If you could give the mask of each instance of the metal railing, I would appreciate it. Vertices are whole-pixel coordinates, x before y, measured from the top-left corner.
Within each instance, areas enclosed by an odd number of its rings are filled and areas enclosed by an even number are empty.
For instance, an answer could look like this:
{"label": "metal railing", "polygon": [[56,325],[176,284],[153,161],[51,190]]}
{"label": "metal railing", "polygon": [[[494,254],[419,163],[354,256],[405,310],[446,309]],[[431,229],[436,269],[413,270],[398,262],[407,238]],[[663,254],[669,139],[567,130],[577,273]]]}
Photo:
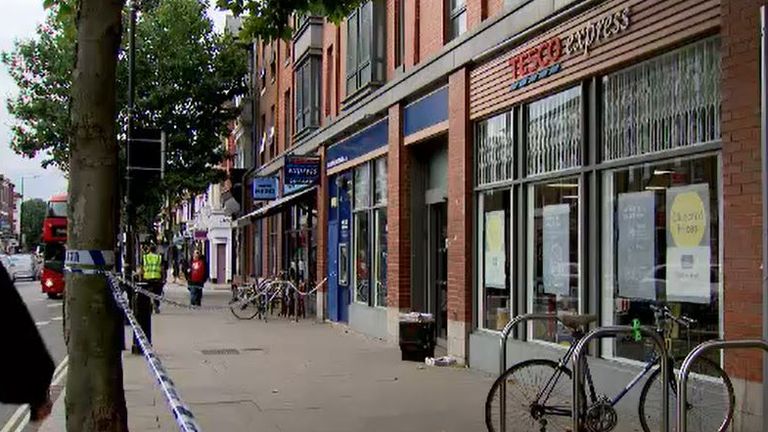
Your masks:
{"label": "metal railing", "polygon": [[[573,373],[573,387],[572,410],[573,432],[582,432],[580,410],[577,408],[582,406],[583,385],[583,366],[585,362],[583,355],[584,347],[592,340],[598,338],[633,334],[636,329],[630,326],[612,326],[608,327],[598,327],[586,334],[577,344],[572,355]],[[669,385],[670,371],[669,356],[662,336],[651,328],[639,327],[640,333],[651,338],[659,351],[661,366],[662,394],[662,407],[661,432],[668,432],[669,410]]]}
{"label": "metal railing", "polygon": [[687,403],[687,387],[690,370],[694,362],[707,351],[722,349],[741,349],[760,348],[768,354],[768,341],[757,339],[750,339],[746,340],[713,340],[701,343],[697,346],[687,355],[682,364],[679,374],[679,379],[677,401],[677,432],[687,432],[687,416],[685,414]]}
{"label": "metal railing", "polygon": [[[507,346],[508,338],[513,329],[520,323],[537,320],[548,320],[561,321],[557,314],[537,313],[530,313],[528,314],[518,315],[506,324],[501,333],[500,342],[500,369],[499,376],[503,375],[507,367]],[[499,432],[506,432],[506,382],[503,381],[500,386],[500,427]]]}

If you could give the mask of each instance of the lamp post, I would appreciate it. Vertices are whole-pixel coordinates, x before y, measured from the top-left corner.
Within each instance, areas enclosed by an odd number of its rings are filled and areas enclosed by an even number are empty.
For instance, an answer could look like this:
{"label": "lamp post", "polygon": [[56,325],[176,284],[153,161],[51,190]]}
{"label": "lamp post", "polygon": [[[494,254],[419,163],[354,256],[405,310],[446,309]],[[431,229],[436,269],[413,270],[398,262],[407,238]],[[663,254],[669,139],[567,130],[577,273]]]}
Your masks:
{"label": "lamp post", "polygon": [[21,196],[19,210],[19,232],[20,248],[23,248],[25,244],[25,236],[23,230],[23,213],[24,191],[24,179],[35,179],[40,177],[40,175],[32,175],[30,176],[21,176],[20,187],[21,185]]}

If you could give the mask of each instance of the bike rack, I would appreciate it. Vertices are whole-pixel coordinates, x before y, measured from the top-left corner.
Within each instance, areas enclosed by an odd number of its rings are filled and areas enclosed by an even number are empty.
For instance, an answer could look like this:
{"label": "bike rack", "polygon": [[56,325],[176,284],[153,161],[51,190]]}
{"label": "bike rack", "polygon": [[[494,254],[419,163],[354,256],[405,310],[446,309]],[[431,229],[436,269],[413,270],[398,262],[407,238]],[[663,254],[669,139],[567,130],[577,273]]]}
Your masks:
{"label": "bike rack", "polygon": [[[523,322],[538,320],[551,320],[560,321],[558,314],[542,313],[530,313],[528,314],[518,315],[506,324],[501,333],[500,344],[501,351],[500,354],[500,371],[499,376],[503,375],[506,370],[507,358],[507,346],[508,338],[513,329],[519,324]],[[500,389],[500,432],[506,432],[506,383],[502,382]]]}
{"label": "bike rack", "polygon": [[[595,328],[584,336],[577,344],[572,355],[573,373],[573,401],[572,410],[573,432],[582,432],[581,421],[578,407],[582,406],[583,374],[583,368],[584,360],[583,355],[584,347],[593,339],[605,337],[615,337],[621,335],[633,334],[635,328],[628,326],[611,326]],[[669,364],[669,356],[663,338],[653,330],[645,327],[640,327],[639,331],[653,340],[660,353],[661,365],[661,372],[662,388],[662,415],[661,432],[668,432],[669,390],[668,386],[670,369]]]}
{"label": "bike rack", "polygon": [[690,370],[695,360],[708,351],[720,349],[755,348],[760,348],[768,354],[768,342],[760,339],[749,339],[745,340],[713,340],[701,343],[692,350],[686,357],[683,362],[679,373],[679,377],[677,405],[677,432],[687,432],[687,416],[684,414],[687,403],[687,386]]}

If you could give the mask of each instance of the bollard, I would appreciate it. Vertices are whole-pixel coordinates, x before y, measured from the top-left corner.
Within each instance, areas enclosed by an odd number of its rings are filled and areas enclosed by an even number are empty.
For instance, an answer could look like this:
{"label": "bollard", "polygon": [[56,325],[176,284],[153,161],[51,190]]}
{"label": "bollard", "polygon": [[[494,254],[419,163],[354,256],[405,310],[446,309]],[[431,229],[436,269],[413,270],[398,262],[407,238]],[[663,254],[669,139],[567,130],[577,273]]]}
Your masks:
{"label": "bollard", "polygon": [[[573,374],[573,399],[572,410],[573,432],[582,432],[580,413],[578,407],[582,406],[583,385],[582,381],[583,375],[583,367],[585,360],[582,355],[585,347],[594,338],[632,334],[636,329],[629,326],[612,326],[608,327],[599,327],[586,334],[577,344],[572,354]],[[661,432],[668,432],[669,389],[670,369],[669,356],[663,338],[654,330],[644,327],[640,327],[640,332],[652,339],[657,347],[660,355],[662,388],[662,407]]]}
{"label": "bollard", "polygon": [[[507,346],[508,338],[512,330],[520,323],[535,320],[554,320],[559,321],[558,314],[538,313],[530,313],[528,314],[518,315],[506,324],[501,333],[500,344],[500,369],[499,376],[503,375],[506,370],[507,358]],[[500,388],[500,432],[506,432],[506,383],[502,381]]]}

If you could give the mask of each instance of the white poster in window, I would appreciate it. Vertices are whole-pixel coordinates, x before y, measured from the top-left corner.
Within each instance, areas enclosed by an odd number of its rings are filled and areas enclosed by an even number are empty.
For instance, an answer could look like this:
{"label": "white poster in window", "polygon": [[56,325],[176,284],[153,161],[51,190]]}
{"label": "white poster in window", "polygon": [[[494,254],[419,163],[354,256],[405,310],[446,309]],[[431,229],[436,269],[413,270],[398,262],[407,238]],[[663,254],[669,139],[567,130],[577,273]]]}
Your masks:
{"label": "white poster in window", "polygon": [[570,237],[569,228],[570,222],[569,218],[570,208],[568,204],[547,205],[543,209],[543,275],[544,293],[551,294],[570,295],[570,252],[569,247]]}
{"label": "white poster in window", "polygon": [[667,223],[666,294],[669,301],[687,302],[709,304],[711,300],[710,269],[711,253],[709,231],[709,184],[696,184],[688,186],[668,188],[666,197]]}
{"label": "white poster in window", "polygon": [[489,287],[502,289],[506,288],[506,273],[505,269],[506,263],[505,238],[505,223],[504,210],[485,212],[485,285]]}
{"label": "white poster in window", "polygon": [[625,193],[619,194],[616,219],[618,228],[617,261],[618,275],[618,294],[623,297],[656,300],[656,286],[654,276],[655,254],[655,195],[653,191],[643,192]]}

